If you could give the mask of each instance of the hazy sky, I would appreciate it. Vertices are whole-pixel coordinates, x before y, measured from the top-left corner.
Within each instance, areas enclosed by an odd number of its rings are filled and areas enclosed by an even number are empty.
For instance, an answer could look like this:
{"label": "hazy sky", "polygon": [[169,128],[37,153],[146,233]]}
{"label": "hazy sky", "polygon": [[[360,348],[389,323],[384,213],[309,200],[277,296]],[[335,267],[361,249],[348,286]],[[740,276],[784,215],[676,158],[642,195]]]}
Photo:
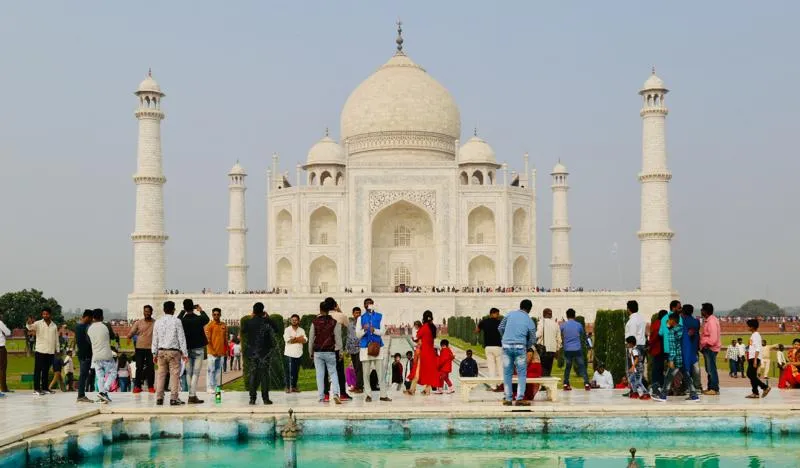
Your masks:
{"label": "hazy sky", "polygon": [[166,204],[168,287],[189,290],[226,288],[227,171],[238,158],[249,173],[247,194],[249,283],[254,289],[266,285],[265,176],[272,151],[281,154],[281,169],[291,173],[327,126],[338,139],[339,112],[350,91],[394,53],[395,19],[403,18],[406,52],[452,92],[461,109],[463,136],[470,135],[475,122],[502,161],[519,170],[525,150],[538,170],[538,270],[541,284],[549,284],[551,194],[549,172],[559,157],[571,172],[569,197],[574,284],[592,288],[636,288],[639,276],[639,217],[641,152],[640,89],[653,64],[669,88],[668,155],[673,177],[670,187],[674,283],[685,302],[713,301],[720,308],[735,307],[750,298],[765,297],[785,306],[800,304],[797,281],[800,184],[798,62],[800,2],[586,2],[573,8],[562,2],[299,2],[148,2],[5,2],[0,9],[0,90],[0,207],[0,291],[37,287],[69,307],[101,306],[121,310],[132,287],[132,243],[137,130],[133,92],[150,67],[168,97],[164,100],[163,143]]}

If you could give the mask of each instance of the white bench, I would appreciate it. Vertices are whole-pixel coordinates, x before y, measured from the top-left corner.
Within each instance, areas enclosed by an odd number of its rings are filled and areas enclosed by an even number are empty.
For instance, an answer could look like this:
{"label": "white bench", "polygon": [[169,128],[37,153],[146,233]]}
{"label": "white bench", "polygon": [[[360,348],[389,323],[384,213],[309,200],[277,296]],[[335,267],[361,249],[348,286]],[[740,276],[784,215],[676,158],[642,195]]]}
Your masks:
{"label": "white bench", "polygon": [[[484,384],[503,384],[503,378],[483,377],[460,377],[459,380],[461,391],[461,397],[464,402],[468,402],[472,390],[477,386]],[[558,401],[558,394],[561,384],[561,379],[557,377],[526,377],[526,384],[536,383],[541,385],[547,395],[547,400],[555,402]],[[518,383],[518,376],[513,376],[513,383]]]}

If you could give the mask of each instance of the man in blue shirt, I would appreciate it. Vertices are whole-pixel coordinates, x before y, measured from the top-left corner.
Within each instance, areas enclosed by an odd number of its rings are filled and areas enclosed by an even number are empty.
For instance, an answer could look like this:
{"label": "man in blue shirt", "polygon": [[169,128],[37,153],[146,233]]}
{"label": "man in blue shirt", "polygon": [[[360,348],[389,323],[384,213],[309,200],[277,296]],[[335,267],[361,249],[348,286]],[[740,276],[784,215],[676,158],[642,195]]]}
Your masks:
{"label": "man in blue shirt", "polygon": [[505,397],[502,404],[509,407],[514,399],[512,393],[512,377],[515,368],[518,376],[518,386],[516,398],[516,406],[529,406],[531,402],[524,400],[527,373],[528,355],[532,356],[532,348],[535,342],[536,332],[536,327],[529,315],[532,308],[532,302],[528,299],[521,301],[519,310],[508,312],[497,328],[502,337],[501,341],[503,353],[502,358],[504,377],[504,383]]}
{"label": "man in blue shirt", "polygon": [[566,363],[564,377],[563,390],[568,391],[572,390],[569,381],[569,377],[572,367],[573,362],[575,362],[577,375],[584,379],[584,387],[587,392],[591,389],[587,372],[583,356],[582,338],[584,334],[583,326],[575,320],[576,314],[575,310],[570,308],[566,312],[567,321],[561,324],[562,339]]}

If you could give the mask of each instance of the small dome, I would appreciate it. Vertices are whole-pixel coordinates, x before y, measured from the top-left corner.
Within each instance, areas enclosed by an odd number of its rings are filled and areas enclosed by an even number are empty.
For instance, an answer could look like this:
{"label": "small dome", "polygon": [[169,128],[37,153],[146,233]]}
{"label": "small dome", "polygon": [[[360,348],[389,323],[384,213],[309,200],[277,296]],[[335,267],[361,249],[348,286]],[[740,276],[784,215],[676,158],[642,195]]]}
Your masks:
{"label": "small dome", "polygon": [[230,176],[239,175],[245,176],[247,175],[244,169],[237,160],[235,165],[230,170],[228,175]]}
{"label": "small dome", "polygon": [[325,164],[346,165],[346,157],[343,148],[334,140],[327,135],[313,145],[309,151],[306,166],[314,164]]}
{"label": "small dome", "polygon": [[568,174],[567,168],[559,161],[554,167],[552,172],[551,175],[560,174]]}
{"label": "small dome", "polygon": [[497,165],[494,151],[486,141],[477,136],[473,136],[460,148],[458,158],[459,164],[490,164]]}
{"label": "small dome", "polygon": [[137,93],[142,92],[150,92],[154,93],[163,94],[159,85],[153,78],[151,72],[149,71],[146,77],[139,85],[137,89]]}
{"label": "small dome", "polygon": [[666,88],[664,83],[655,73],[654,69],[651,74],[645,82],[641,90],[665,90]]}

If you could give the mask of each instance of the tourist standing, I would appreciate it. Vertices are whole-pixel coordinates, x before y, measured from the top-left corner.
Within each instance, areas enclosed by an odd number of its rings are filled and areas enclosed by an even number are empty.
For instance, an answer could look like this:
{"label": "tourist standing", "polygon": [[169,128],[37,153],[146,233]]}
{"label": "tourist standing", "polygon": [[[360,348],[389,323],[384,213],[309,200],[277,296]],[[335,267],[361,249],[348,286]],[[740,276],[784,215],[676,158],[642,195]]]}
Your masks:
{"label": "tourist standing", "polygon": [[729,363],[729,377],[738,378],[739,351],[736,339],[733,339],[728,347],[726,351],[726,358]]}
{"label": "tourist standing", "polygon": [[360,340],[357,334],[357,328],[360,321],[360,317],[362,312],[360,307],[357,306],[352,308],[352,316],[349,321],[348,326],[348,334],[346,346],[346,352],[350,355],[353,368],[355,375],[355,384],[351,392],[355,394],[363,393],[363,367],[360,360]]}
{"label": "tourist standing", "polygon": [[[417,333],[418,359],[413,374],[411,388],[408,392],[413,395],[417,384],[424,387],[421,393],[424,395],[430,395],[431,389],[436,387],[439,383],[438,366],[438,357],[434,345],[434,341],[437,334],[437,330],[433,320],[433,312],[427,309],[423,314],[421,325]],[[365,379],[367,375],[365,372]]]}
{"label": "tourist standing", "polygon": [[117,363],[114,359],[111,348],[111,341],[114,335],[109,325],[103,322],[103,313],[102,309],[93,309],[93,322],[86,332],[91,343],[92,351],[92,366],[95,370],[97,382],[98,394],[98,399],[104,403],[109,403],[111,400],[108,395],[112,385],[117,380]]}
{"label": "tourist standing", "polygon": [[[672,389],[676,374],[684,367],[681,342],[682,344],[683,328],[680,322],[682,321],[679,313],[675,312],[668,315],[667,324],[667,328],[664,341],[665,348],[669,349],[667,360],[667,369],[663,389],[660,395],[654,395],[653,400],[659,402],[665,402],[670,390]],[[688,375],[686,379],[689,389],[690,395],[686,400],[693,401],[699,401],[692,379]]]}
{"label": "tourist standing", "polygon": [[[772,388],[760,380],[758,376],[757,370],[760,364],[762,349],[762,338],[758,331],[759,327],[759,322],[755,319],[749,319],[746,323],[751,334],[749,341],[748,352],[748,356],[747,376],[750,380],[752,393],[745,398],[765,398]],[[763,390],[760,397],[758,392],[759,388]]]}
{"label": "tourist standing", "polygon": [[584,388],[587,392],[591,389],[583,355],[582,338],[584,331],[583,326],[575,320],[576,314],[575,310],[571,308],[566,311],[567,321],[561,324],[560,329],[561,329],[566,363],[563,382],[563,389],[570,392],[572,388],[569,381],[569,377],[573,363],[576,365],[576,372],[584,381]]}
{"label": "tourist standing", "polygon": [[200,305],[195,305],[191,299],[185,299],[183,302],[183,308],[178,317],[181,321],[185,334],[185,339],[188,352],[188,360],[186,364],[186,372],[189,385],[189,397],[187,401],[190,404],[200,404],[204,402],[196,396],[198,382],[202,369],[205,348],[208,343],[205,334],[204,327],[210,322],[209,318]]}
{"label": "tourist standing", "polygon": [[[440,376],[440,380],[438,393],[454,393],[453,385],[449,376],[452,371],[452,363],[455,359],[455,356],[449,346],[449,341],[445,339],[440,341],[439,368]],[[448,390],[443,390],[446,384]]]}
{"label": "tourist standing", "polygon": [[309,334],[309,353],[314,361],[319,401],[324,402],[325,375],[326,369],[330,377],[332,398],[336,404],[341,404],[339,384],[336,368],[336,351],[341,349],[341,325],[329,315],[328,306],[324,300],[320,305],[320,313],[312,322]]}
{"label": "tourist standing", "polygon": [[628,336],[626,339],[626,350],[627,378],[630,390],[629,397],[633,399],[641,399],[645,400],[650,399],[650,397],[643,382],[644,370],[643,357],[637,344],[635,336]]}
{"label": "tourist standing", "polygon": [[299,326],[300,318],[298,314],[293,314],[290,318],[290,325],[284,330],[283,337],[285,344],[284,354],[285,358],[285,389],[286,393],[299,393],[298,386],[299,371],[303,350],[303,345],[308,341],[304,329]]}
{"label": "tourist standing", "polygon": [[526,388],[526,381],[528,358],[528,351],[535,345],[536,327],[529,315],[532,308],[532,302],[526,299],[520,302],[520,309],[509,312],[502,320],[498,327],[498,331],[501,335],[501,342],[503,353],[503,373],[505,397],[502,405],[513,405],[514,397],[512,393],[512,377],[515,369],[518,376],[518,383],[516,399],[516,405],[529,406],[530,402],[523,400]]}
{"label": "tourist standing", "polygon": [[26,326],[27,330],[33,333],[35,337],[34,384],[34,395],[39,396],[54,392],[48,390],[49,377],[49,373],[58,344],[58,329],[55,323],[51,319],[51,309],[48,307],[44,307],[41,312],[41,319],[37,321],[33,321],[33,317],[29,317]]}
{"label": "tourist standing", "polygon": [[543,317],[541,322],[537,327],[537,347],[540,356],[543,376],[550,376],[552,371],[553,364],[556,354],[561,347],[561,333],[558,325],[552,317],[552,310],[546,307],[543,311]]}
{"label": "tourist standing", "polygon": [[662,319],[668,314],[668,311],[661,309],[652,321],[650,325],[649,342],[648,340],[649,347],[648,351],[651,361],[651,372],[650,377],[651,391],[651,395],[660,394],[663,383],[664,374],[665,370],[666,356],[663,350],[663,338],[659,333]]}
{"label": "tourist standing", "polygon": [[212,319],[204,328],[207,344],[208,342],[207,351],[208,358],[207,369],[207,394],[214,394],[217,386],[222,386],[222,377],[223,359],[227,352],[227,342],[228,332],[226,324],[221,321],[221,308],[212,308]]}
{"label": "tourist standing", "polygon": [[143,382],[147,382],[149,393],[155,393],[155,381],[154,358],[151,350],[153,331],[155,321],[152,317],[153,309],[151,305],[145,305],[143,308],[143,318],[136,321],[128,334],[128,339],[134,339],[135,347],[134,359],[136,364],[136,369],[134,378],[133,393],[136,394],[141,393]]}
{"label": "tourist standing", "polygon": [[0,319],[0,393],[9,391],[7,384],[7,374],[8,358],[6,346],[6,338],[11,336],[11,332],[7,326]]}
{"label": "tourist standing", "polygon": [[[489,312],[489,317],[485,318],[478,323],[475,333],[483,332],[484,338],[484,344],[489,377],[494,378],[500,377],[500,373],[504,367],[502,359],[503,355],[502,340],[501,335],[498,329],[501,322],[499,309],[495,308],[491,308]],[[495,391],[500,391],[500,386],[495,387]]]}
{"label": "tourist standing", "polygon": [[712,314],[714,311],[712,303],[703,303],[701,306],[701,315],[704,319],[700,339],[700,346],[701,352],[704,358],[704,365],[708,380],[707,385],[707,389],[702,393],[705,395],[719,395],[720,390],[716,359],[721,347],[721,330],[718,318]]}
{"label": "tourist standing", "polygon": [[380,394],[380,401],[392,401],[388,396],[388,386],[385,381],[385,363],[387,350],[382,339],[384,332],[382,321],[383,315],[375,310],[373,300],[368,298],[364,300],[365,311],[360,317],[356,331],[359,340],[360,352],[359,358],[363,367],[362,386],[367,394],[364,402],[371,402],[371,387],[367,386],[367,380],[373,370],[377,372],[379,378]]}
{"label": "tourist standing", "polygon": [[737,366],[742,378],[746,377],[745,376],[745,364],[747,360],[747,351],[743,342],[743,340],[740,336],[737,340],[737,344],[738,362]]}
{"label": "tourist standing", "polygon": [[182,323],[179,319],[174,316],[175,310],[175,302],[168,301],[163,304],[164,316],[158,319],[154,325],[151,351],[157,357],[158,369],[156,384],[156,405],[163,405],[166,379],[169,374],[170,392],[170,405],[175,406],[185,404],[179,398],[181,361],[188,361],[188,353],[185,334]]}
{"label": "tourist standing", "polygon": [[632,336],[636,339],[636,346],[639,352],[639,358],[643,361],[646,354],[645,344],[647,337],[647,323],[643,315],[639,311],[639,307],[638,302],[634,300],[627,301],[627,310],[629,317],[625,325],[624,338]]}
{"label": "tourist standing", "polygon": [[94,383],[90,378],[90,374],[92,358],[92,348],[87,333],[92,321],[92,311],[87,309],[83,313],[81,320],[76,326],[75,333],[75,341],[79,366],[78,393],[77,402],[88,403],[93,402],[85,394],[87,386]]}
{"label": "tourist standing", "polygon": [[[340,390],[340,397],[341,401],[348,401],[353,400],[347,392],[346,376],[344,366],[344,356],[345,352],[344,345],[346,341],[346,336],[342,336],[342,347],[336,350],[336,367]],[[342,312],[336,300],[328,296],[325,300],[330,316],[339,323],[342,332],[346,332],[349,325],[349,320],[346,315]],[[330,395],[330,381],[326,372],[325,383],[325,393],[327,399]]]}
{"label": "tourist standing", "polygon": [[258,302],[253,305],[253,316],[243,324],[242,333],[246,340],[246,349],[249,361],[249,405],[255,405],[258,388],[261,388],[262,403],[271,406],[272,402],[269,398],[269,370],[271,353],[275,346],[276,342],[272,325],[266,317],[263,303]]}
{"label": "tourist standing", "polygon": [[685,376],[683,388],[687,388],[687,383],[691,379],[695,389],[702,390],[702,386],[700,374],[698,351],[699,353],[700,323],[693,315],[694,308],[691,304],[687,304],[682,307],[683,333],[681,342],[683,358],[683,368]]}

